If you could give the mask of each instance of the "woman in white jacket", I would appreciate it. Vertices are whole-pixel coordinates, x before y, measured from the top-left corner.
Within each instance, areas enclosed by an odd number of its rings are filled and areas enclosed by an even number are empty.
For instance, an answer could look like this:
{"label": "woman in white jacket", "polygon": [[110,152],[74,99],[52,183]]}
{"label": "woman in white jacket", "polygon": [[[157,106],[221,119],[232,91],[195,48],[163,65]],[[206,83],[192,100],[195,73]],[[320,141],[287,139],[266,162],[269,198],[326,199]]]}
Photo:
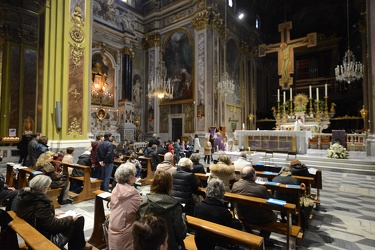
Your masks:
{"label": "woman in white jacket", "polygon": [[200,142],[198,136],[198,134],[195,134],[194,141],[194,151],[195,153],[199,153],[199,149],[201,148]]}

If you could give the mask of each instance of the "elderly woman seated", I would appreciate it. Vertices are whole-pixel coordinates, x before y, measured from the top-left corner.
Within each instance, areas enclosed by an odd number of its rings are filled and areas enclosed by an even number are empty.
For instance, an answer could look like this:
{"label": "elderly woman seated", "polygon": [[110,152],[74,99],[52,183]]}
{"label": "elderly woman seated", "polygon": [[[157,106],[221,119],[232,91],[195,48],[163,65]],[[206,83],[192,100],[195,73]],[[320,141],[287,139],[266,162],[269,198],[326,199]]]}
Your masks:
{"label": "elderly woman seated", "polygon": [[47,175],[37,175],[29,182],[29,186],[21,190],[15,201],[14,209],[18,217],[22,218],[26,221],[47,238],[51,239],[53,235],[60,233],[67,239],[67,242],[59,243],[52,240],[51,241],[63,249],[64,245],[68,242],[68,249],[71,250],[92,249],[92,246],[86,246],[84,231],[84,216],[68,216],[61,218],[55,217],[63,213],[56,214],[51,201],[46,194],[50,187],[52,181]]}
{"label": "elderly woman seated", "polygon": [[[237,223],[234,222],[226,204],[224,202],[224,195],[225,191],[223,182],[218,179],[213,179],[208,182],[206,190],[206,198],[195,206],[194,212],[194,216],[202,219],[226,226],[236,228]],[[213,250],[217,246],[226,248],[226,242],[212,237],[204,233],[196,232],[195,237],[195,242],[198,249]]]}

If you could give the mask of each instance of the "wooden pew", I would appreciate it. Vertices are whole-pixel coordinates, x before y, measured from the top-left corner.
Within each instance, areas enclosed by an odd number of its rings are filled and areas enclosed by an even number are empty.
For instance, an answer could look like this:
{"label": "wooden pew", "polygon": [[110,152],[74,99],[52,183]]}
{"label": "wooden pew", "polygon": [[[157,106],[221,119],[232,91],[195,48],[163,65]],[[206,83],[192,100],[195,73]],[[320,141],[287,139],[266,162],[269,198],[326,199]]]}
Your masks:
{"label": "wooden pew", "polygon": [[[33,172],[37,171],[31,168],[20,168],[18,174],[18,189],[21,189],[28,186],[28,177],[29,175],[35,173]],[[46,195],[52,200],[52,204],[54,205],[54,208],[58,208],[62,206],[58,203],[57,198],[61,192],[62,188],[55,188],[57,189],[52,189],[48,190]],[[39,171],[41,175],[44,172]]]}
{"label": "wooden pew", "polygon": [[[300,186],[299,188],[291,187],[289,187],[285,184],[275,185],[266,183],[262,184],[264,183],[260,184],[263,185],[269,190],[273,192],[274,191],[279,191],[289,193],[295,195],[299,197],[304,194],[305,190],[306,189]],[[298,226],[301,226],[301,207],[299,203],[297,203],[296,207],[296,211],[298,219]],[[201,180],[207,180],[208,178],[208,176],[204,174],[200,173],[195,173],[195,177],[196,176]],[[234,180],[237,181],[239,180]]]}
{"label": "wooden pew", "polygon": [[14,187],[14,177],[15,177],[13,168],[13,164],[9,164],[8,162],[7,166],[6,175],[6,184],[10,187]]}
{"label": "wooden pew", "polygon": [[110,197],[104,198],[103,198],[99,196],[98,195],[105,192],[101,190],[92,191],[95,196],[94,213],[94,221],[93,230],[91,236],[88,241],[88,243],[95,247],[99,249],[107,248],[107,244],[105,240],[104,235],[102,224],[104,223],[105,219],[105,215],[104,210],[103,201],[110,201]]}
{"label": "wooden pew", "polygon": [[40,249],[59,250],[59,248],[43,235],[36,230],[35,228],[25,221],[17,216],[13,211],[8,211],[8,213],[13,219],[12,221],[7,224],[25,241],[25,243],[32,249],[38,250]]}
{"label": "wooden pew", "polygon": [[[63,162],[57,161],[51,161],[53,162],[62,165],[63,169],[63,173],[67,175],[68,180],[73,180],[82,181],[83,185],[82,191],[78,194],[73,192],[69,192],[69,194],[73,199],[73,203],[77,203],[83,201],[93,199],[94,197],[93,191],[98,190],[99,190],[103,180],[102,180],[95,178],[91,178],[91,167],[77,164],[71,164]],[[70,176],[68,171],[68,167],[79,169],[84,171],[84,176],[74,177],[76,176]]]}
{"label": "wooden pew", "polygon": [[[187,225],[191,228],[195,230],[203,230],[214,234],[217,236],[229,239],[231,242],[249,247],[252,249],[264,249],[264,245],[263,238],[255,235],[238,230],[227,227],[214,223],[199,219],[191,216],[187,216]],[[110,201],[111,197],[104,198],[97,195],[104,193],[101,189],[93,192],[96,196],[95,197],[94,225],[92,234],[88,241],[88,243],[99,249],[105,248],[107,245],[105,241],[104,236],[102,225],[105,220],[105,215],[104,210],[103,201]]]}
{"label": "wooden pew", "polygon": [[[140,161],[146,162],[147,170],[147,174],[146,178],[142,179],[141,180],[142,185],[147,185],[151,184],[152,181],[154,176],[155,171],[152,171],[152,158],[141,156],[139,156],[138,159],[138,161],[142,162]],[[124,157],[126,160],[124,161],[116,160],[115,159],[114,164],[119,165],[126,162],[127,158],[128,159],[131,157],[129,156],[124,156]]]}
{"label": "wooden pew", "polygon": [[[296,213],[296,205],[294,204],[287,203],[283,206],[272,204],[267,203],[267,199],[243,195],[236,194],[228,192],[225,192],[224,199],[231,202],[244,204],[248,206],[251,206],[283,212],[287,214],[287,223],[275,222],[266,223],[261,225],[247,224],[251,228],[255,228],[286,235],[287,240],[286,245],[287,249],[292,249],[291,237],[295,238],[297,246],[304,235],[301,231],[301,227],[299,226],[292,225],[292,215]],[[205,196],[205,188],[198,188],[197,194]]]}
{"label": "wooden pew", "polygon": [[239,230],[228,227],[201,219],[191,216],[187,215],[187,227],[197,231],[203,231],[217,237],[229,240],[231,243],[236,244],[247,247],[249,249],[265,249],[263,238],[259,236],[252,234]]}

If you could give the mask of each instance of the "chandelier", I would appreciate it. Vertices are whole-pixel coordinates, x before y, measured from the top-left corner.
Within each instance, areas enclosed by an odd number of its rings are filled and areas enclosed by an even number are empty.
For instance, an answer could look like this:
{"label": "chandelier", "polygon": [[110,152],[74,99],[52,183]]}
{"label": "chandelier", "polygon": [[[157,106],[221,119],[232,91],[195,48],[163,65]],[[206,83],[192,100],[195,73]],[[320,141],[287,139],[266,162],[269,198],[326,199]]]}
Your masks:
{"label": "chandelier", "polygon": [[230,78],[227,72],[225,71],[222,75],[221,80],[222,81],[218,82],[218,89],[219,93],[224,94],[233,94],[235,89],[234,81],[230,79]]}
{"label": "chandelier", "polygon": [[347,31],[348,49],[343,59],[343,65],[338,65],[335,69],[336,80],[338,81],[350,83],[353,81],[361,79],[363,76],[363,66],[360,62],[356,62],[354,54],[350,51],[349,40],[349,5],[348,0],[347,1]]}
{"label": "chandelier", "polygon": [[225,20],[224,39],[224,72],[222,73],[221,80],[222,81],[218,82],[218,89],[219,93],[224,94],[233,94],[235,89],[234,81],[230,79],[229,75],[226,70],[226,57],[227,49],[226,51],[227,35],[227,2],[226,0],[224,1],[225,7],[224,11],[225,13],[225,17],[224,15]]}
{"label": "chandelier", "polygon": [[156,68],[156,71],[148,84],[148,97],[151,98],[156,97],[160,99],[169,99],[173,98],[173,86],[171,86],[171,80],[166,78],[166,69],[165,64],[164,62],[160,60],[159,67]]}

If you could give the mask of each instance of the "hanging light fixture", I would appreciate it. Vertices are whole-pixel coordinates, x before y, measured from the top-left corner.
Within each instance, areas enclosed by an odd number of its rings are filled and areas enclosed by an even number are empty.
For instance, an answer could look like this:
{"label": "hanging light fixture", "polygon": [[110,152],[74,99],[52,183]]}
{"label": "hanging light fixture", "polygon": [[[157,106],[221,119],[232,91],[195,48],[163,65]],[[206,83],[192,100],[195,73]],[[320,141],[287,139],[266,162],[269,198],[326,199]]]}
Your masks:
{"label": "hanging light fixture", "polygon": [[339,64],[336,68],[335,71],[336,79],[337,81],[346,82],[350,84],[353,81],[361,79],[363,76],[363,67],[362,63],[358,62],[356,62],[355,57],[351,50],[350,51],[349,40],[349,0],[347,0],[347,31],[348,49],[345,53],[345,55],[343,59],[343,64],[339,66]]}
{"label": "hanging light fixture", "polygon": [[224,28],[225,26],[224,35],[224,72],[222,73],[221,80],[222,81],[218,82],[218,89],[219,93],[224,94],[233,94],[235,89],[234,81],[230,79],[229,75],[226,70],[226,56],[227,52],[226,48],[227,38],[227,2],[228,1],[224,0],[225,4],[225,23]]}
{"label": "hanging light fixture", "polygon": [[159,65],[156,69],[153,76],[152,75],[150,81],[148,84],[148,96],[149,98],[156,97],[160,99],[168,99],[173,98],[173,86],[171,86],[171,80],[166,78],[166,69],[165,64],[162,60],[160,54],[160,60]]}

